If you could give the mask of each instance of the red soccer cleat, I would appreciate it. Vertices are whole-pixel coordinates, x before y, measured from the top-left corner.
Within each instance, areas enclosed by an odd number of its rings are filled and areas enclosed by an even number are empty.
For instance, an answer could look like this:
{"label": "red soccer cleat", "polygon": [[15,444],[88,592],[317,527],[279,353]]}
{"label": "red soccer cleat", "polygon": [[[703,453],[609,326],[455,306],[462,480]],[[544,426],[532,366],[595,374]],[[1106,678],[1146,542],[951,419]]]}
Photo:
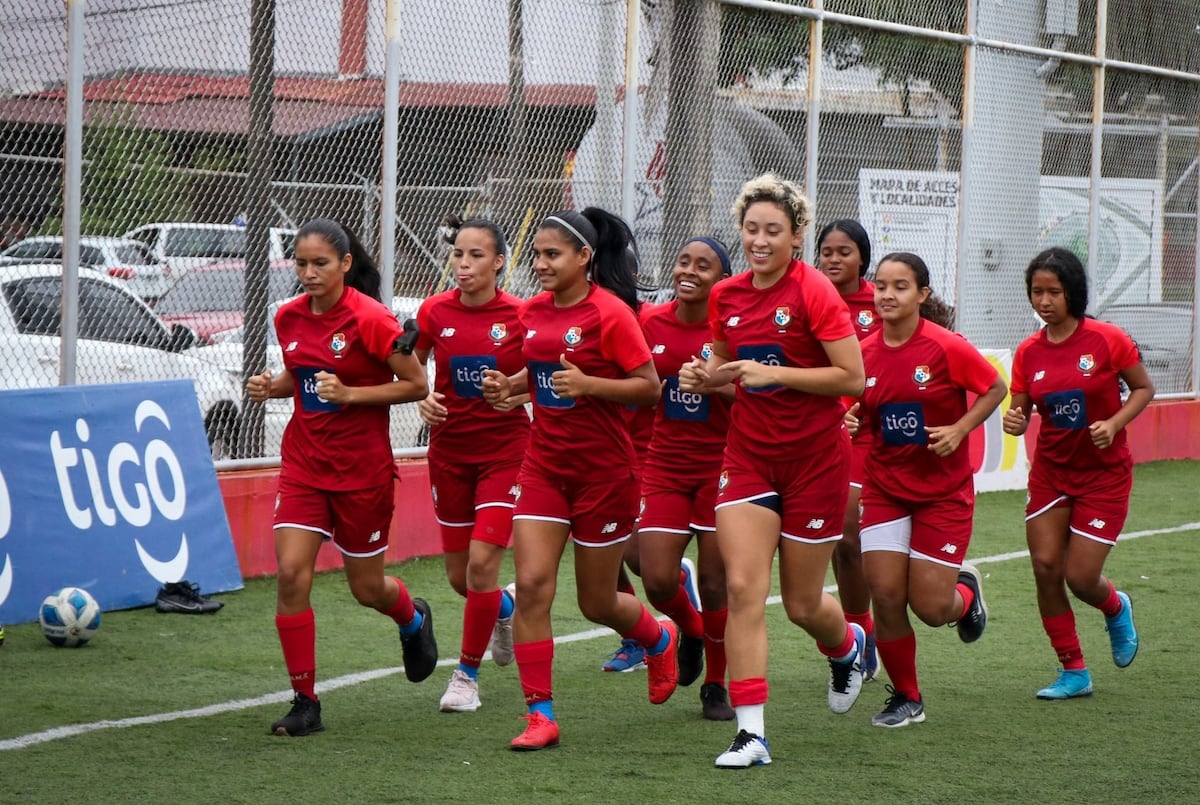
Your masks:
{"label": "red soccer cleat", "polygon": [[646,655],[649,701],[653,704],[661,704],[669,699],[677,687],[679,674],[678,663],[678,630],[674,623],[668,620],[661,624],[668,634],[668,645],[665,651],[656,656]]}
{"label": "red soccer cleat", "polygon": [[559,742],[559,728],[556,722],[537,712],[533,712],[521,717],[529,722],[523,733],[512,740],[509,747],[514,751],[534,751],[557,746]]}

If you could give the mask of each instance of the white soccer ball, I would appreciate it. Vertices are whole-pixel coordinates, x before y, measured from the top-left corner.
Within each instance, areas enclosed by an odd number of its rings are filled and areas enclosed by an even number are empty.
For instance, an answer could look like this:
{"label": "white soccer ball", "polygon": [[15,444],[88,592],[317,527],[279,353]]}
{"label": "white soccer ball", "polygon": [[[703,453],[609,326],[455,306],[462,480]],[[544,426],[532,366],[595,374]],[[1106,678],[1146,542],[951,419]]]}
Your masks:
{"label": "white soccer ball", "polygon": [[80,647],[95,635],[101,624],[101,608],[92,595],[82,588],[66,587],[45,598],[39,610],[39,623],[43,634],[50,643],[58,647]]}

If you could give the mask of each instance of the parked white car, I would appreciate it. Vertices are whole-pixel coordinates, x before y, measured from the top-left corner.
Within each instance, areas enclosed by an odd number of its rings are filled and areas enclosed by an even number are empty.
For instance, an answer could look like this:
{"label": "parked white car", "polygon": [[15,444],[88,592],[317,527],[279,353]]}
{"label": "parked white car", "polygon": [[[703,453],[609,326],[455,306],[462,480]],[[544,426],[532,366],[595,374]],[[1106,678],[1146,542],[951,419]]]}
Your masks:
{"label": "parked white car", "polygon": [[[246,259],[246,227],[230,224],[179,222],[160,222],[140,226],[125,233],[124,237],[135,239],[148,247],[153,255],[171,268],[175,281],[192,268],[217,260]],[[294,255],[295,230],[272,227],[269,231],[269,259],[273,261],[291,259]]]}
{"label": "parked white car", "polygon": [[[187,352],[198,342],[194,333],[186,327],[169,328],[120,281],[91,271],[79,274],[79,338],[76,345],[76,380],[80,385],[181,379],[192,379],[214,457],[231,457],[236,446],[238,415],[242,397],[241,379]],[[55,387],[59,380],[62,285],[62,266],[51,264],[0,265],[0,389]]]}
{"label": "parked white car", "polygon": [[[243,325],[212,335],[212,345],[197,346],[189,350],[188,354],[210,363],[231,376],[241,376],[243,361]],[[426,446],[428,442],[428,427],[421,421],[414,404],[392,405],[390,412],[390,434],[393,450]],[[268,399],[264,404],[264,455],[279,456],[283,432],[292,415],[293,405],[291,398]],[[265,367],[254,367],[254,371],[269,369],[274,375],[283,370],[282,352],[273,324],[276,311],[285,300],[277,300],[268,306],[267,360]],[[414,317],[422,300],[414,297],[393,297],[391,307],[400,321]],[[427,364],[428,387],[433,388],[433,361]]]}
{"label": "parked white car", "polygon": [[[128,238],[84,236],[80,240],[80,266],[97,270],[125,283],[130,290],[149,304],[161,297],[174,281],[170,267],[164,262],[157,259],[143,243]],[[0,265],[61,262],[63,255],[63,238],[56,236],[39,236],[25,239],[0,252]]]}

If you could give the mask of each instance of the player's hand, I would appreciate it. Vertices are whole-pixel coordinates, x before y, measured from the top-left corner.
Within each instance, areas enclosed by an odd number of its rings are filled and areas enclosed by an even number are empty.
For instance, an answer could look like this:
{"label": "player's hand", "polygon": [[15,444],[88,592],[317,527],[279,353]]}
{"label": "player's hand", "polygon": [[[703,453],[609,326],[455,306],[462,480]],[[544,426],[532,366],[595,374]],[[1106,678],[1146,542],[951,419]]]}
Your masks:
{"label": "player's hand", "polygon": [[506,412],[522,406],[531,401],[531,395],[526,393],[508,397],[493,406],[498,411]]}
{"label": "player's hand", "polygon": [[774,372],[775,367],[764,364],[754,360],[736,360],[725,364],[722,368],[740,380],[743,387],[748,388],[760,388],[773,385],[779,385],[779,381]]}
{"label": "player's hand", "polygon": [[251,376],[247,379],[246,388],[249,399],[255,402],[262,402],[268,399],[270,395],[270,391],[272,375],[269,369],[260,374]]}
{"label": "player's hand", "polygon": [[565,354],[560,354],[560,363],[564,368],[554,372],[551,376],[552,388],[558,397],[566,399],[575,399],[588,395],[588,382],[589,376],[569,361]]}
{"label": "player's hand", "polygon": [[319,371],[313,376],[317,383],[317,396],[322,401],[337,404],[351,404],[351,390],[342,384],[339,378],[334,373]]}
{"label": "player's hand", "polygon": [[499,407],[505,400],[511,396],[511,382],[505,374],[494,369],[487,368],[483,369],[483,379],[481,385],[481,389],[485,400],[494,407]]}
{"label": "player's hand", "polygon": [[691,360],[683,364],[680,368],[678,375],[679,389],[684,392],[704,394],[708,392],[706,384],[710,377],[705,361],[693,356]]}
{"label": "player's hand", "polygon": [[1088,428],[1094,445],[1099,449],[1106,449],[1112,444],[1118,429],[1111,420],[1103,420],[1092,423]]}
{"label": "player's hand", "polygon": [[1006,411],[1003,416],[1002,423],[1002,428],[1005,433],[1014,436],[1021,436],[1026,432],[1029,422],[1028,418],[1020,407],[1014,407]]}
{"label": "player's hand", "polygon": [[956,425],[946,425],[948,426],[926,427],[925,429],[927,434],[928,448],[940,457],[947,457],[953,454],[967,436],[967,432]]}
{"label": "player's hand", "polygon": [[856,402],[845,412],[843,420],[845,426],[852,437],[856,435],[860,425],[860,421],[856,414],[860,408],[861,403]]}
{"label": "player's hand", "polygon": [[426,397],[418,402],[418,412],[422,420],[429,425],[433,426],[442,424],[447,419],[448,410],[442,403],[445,398],[443,394],[436,392],[430,392]]}

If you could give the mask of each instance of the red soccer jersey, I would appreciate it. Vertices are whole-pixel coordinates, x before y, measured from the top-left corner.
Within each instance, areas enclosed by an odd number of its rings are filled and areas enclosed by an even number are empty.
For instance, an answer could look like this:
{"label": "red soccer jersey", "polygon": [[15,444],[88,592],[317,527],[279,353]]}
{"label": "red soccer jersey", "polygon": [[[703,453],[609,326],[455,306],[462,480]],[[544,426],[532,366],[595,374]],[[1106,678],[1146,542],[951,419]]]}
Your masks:
{"label": "red soccer jersey", "polygon": [[616,296],[593,284],[582,301],[567,308],[556,307],[552,292],[542,292],[524,303],[518,315],[525,331],[523,354],[529,370],[528,381],[535,408],[531,437],[525,460],[548,475],[580,479],[603,480],[616,468],[634,468],[634,454],[624,405],[588,396],[572,400],[557,396],[552,389],[551,375],[563,367],[559,361],[561,355],[590,377],[619,378],[650,361],[650,353],[633,312]]}
{"label": "red soccer jersey", "polygon": [[1119,431],[1108,448],[1100,450],[1092,442],[1087,425],[1110,418],[1121,408],[1119,373],[1139,363],[1141,359],[1137,347],[1128,335],[1117,326],[1086,317],[1068,338],[1060,343],[1051,343],[1043,329],[1020,344],[1013,360],[1011,389],[1013,393],[1028,393],[1042,417],[1035,452],[1035,460],[1070,469],[1091,469],[1117,466],[1131,462],[1126,431]]}
{"label": "red soccer jersey", "polygon": [[864,279],[860,279],[859,287],[851,293],[842,297],[850,311],[855,333],[860,342],[882,327],[882,322],[877,313],[874,300],[875,290],[874,284]]}
{"label": "red soccer jersey", "polygon": [[[709,315],[714,340],[725,344],[725,351],[731,360],[748,359],[762,363],[792,367],[827,367],[831,364],[822,344],[851,336],[853,332],[847,307],[830,281],[814,267],[795,260],[786,274],[768,289],[754,288],[750,271],[718,282],[709,298]],[[728,440],[763,460],[795,461],[798,455],[834,449],[842,425],[843,403],[838,397],[811,394],[780,386],[749,390],[738,384]]]}
{"label": "red soccer jersey", "polygon": [[680,391],[678,377],[680,367],[695,356],[707,359],[711,354],[711,331],[707,321],[692,324],[680,321],[677,315],[678,300],[658,306],[643,308],[640,318],[658,375],[666,383],[657,409],[647,465],[661,471],[675,473],[698,473],[707,467],[719,471],[730,421],[730,404],[718,395],[702,395]]}
{"label": "red soccer jersey", "polygon": [[301,296],[282,305],[275,316],[275,327],[283,352],[284,365],[294,378],[294,412],[284,432],[281,448],[281,477],[288,477],[315,488],[337,491],[367,488],[385,483],[395,473],[389,435],[389,405],[339,405],[325,401],[317,396],[315,374],[322,370],[336,374],[344,386],[375,386],[392,381],[395,377],[387,362],[402,331],[396,318],[385,305],[347,286],[338,302],[322,315],[311,312],[309,296]]}
{"label": "red soccer jersey", "polygon": [[488,367],[512,376],[524,366],[521,351],[524,333],[516,314],[523,300],[502,291],[483,306],[463,305],[461,290],[456,288],[426,299],[418,310],[418,349],[431,350],[435,366],[434,390],[446,396],[442,402],[448,412],[445,422],[431,428],[429,454],[442,460],[475,463],[488,463],[499,460],[519,460],[524,453],[529,434],[529,418],[523,406],[504,412],[496,410],[482,398],[482,371]]}
{"label": "red soccer jersey", "polygon": [[863,428],[869,429],[871,444],[865,465],[865,480],[894,498],[919,502],[950,495],[972,480],[972,472],[966,439],[950,457],[941,458],[929,449],[925,428],[949,425],[959,420],[968,410],[966,391],[983,395],[998,377],[998,371],[965,338],[922,318],[910,340],[897,347],[887,346],[880,331],[862,342],[866,381],[859,414]]}

